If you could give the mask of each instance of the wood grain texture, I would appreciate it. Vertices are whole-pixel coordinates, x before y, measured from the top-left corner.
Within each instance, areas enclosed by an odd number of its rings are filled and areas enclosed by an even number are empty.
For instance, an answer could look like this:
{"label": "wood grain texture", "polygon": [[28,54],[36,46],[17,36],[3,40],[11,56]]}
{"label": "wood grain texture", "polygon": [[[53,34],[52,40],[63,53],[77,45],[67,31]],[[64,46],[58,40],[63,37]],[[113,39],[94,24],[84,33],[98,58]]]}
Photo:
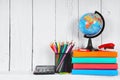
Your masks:
{"label": "wood grain texture", "polygon": [[9,63],[9,1],[7,0],[0,0],[0,71],[8,71]]}
{"label": "wood grain texture", "polygon": [[32,6],[31,8],[32,1],[30,0],[11,0],[11,69],[9,70],[14,71],[30,71],[31,69],[31,61],[32,45],[32,23],[31,10]]}
{"label": "wood grain texture", "polygon": [[34,38],[33,36],[34,40],[33,38],[34,42],[33,40],[34,43],[33,47],[34,51],[33,56],[33,61],[34,69],[36,65],[54,65],[55,63],[54,58],[54,54],[50,48],[50,46],[49,46],[51,42],[55,40],[55,1],[53,0],[34,0]]}
{"label": "wood grain texture", "polygon": [[78,27],[77,29],[78,17],[78,0],[55,0],[57,1],[56,4],[57,5],[56,8],[56,40],[59,41],[70,41],[72,40],[77,41],[78,37],[77,36],[78,30],[77,32]]}

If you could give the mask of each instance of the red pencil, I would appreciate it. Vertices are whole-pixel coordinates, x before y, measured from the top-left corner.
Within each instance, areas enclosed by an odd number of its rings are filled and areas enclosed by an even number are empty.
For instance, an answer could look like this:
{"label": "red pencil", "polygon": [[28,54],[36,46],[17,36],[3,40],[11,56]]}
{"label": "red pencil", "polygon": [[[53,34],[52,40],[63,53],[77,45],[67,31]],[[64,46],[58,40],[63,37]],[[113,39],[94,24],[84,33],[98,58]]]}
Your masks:
{"label": "red pencil", "polygon": [[50,45],[50,46],[54,53],[55,53],[54,47],[53,43],[51,44]]}

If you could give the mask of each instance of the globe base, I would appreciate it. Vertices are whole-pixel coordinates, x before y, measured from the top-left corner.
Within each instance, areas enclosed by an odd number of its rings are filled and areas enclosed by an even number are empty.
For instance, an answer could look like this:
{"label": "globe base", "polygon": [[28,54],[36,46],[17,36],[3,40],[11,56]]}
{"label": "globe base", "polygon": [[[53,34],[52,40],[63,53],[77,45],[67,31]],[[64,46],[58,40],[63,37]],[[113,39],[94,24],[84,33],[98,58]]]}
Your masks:
{"label": "globe base", "polygon": [[87,49],[91,51],[98,51],[98,49],[93,48],[92,41],[90,37],[88,40],[88,44],[86,48]]}

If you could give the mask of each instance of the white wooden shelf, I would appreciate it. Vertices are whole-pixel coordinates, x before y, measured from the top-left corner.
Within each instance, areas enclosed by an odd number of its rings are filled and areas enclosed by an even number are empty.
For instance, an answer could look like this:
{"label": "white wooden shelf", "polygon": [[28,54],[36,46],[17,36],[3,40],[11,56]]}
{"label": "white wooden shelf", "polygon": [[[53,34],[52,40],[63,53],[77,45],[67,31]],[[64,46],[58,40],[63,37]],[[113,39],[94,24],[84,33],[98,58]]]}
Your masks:
{"label": "white wooden shelf", "polygon": [[85,75],[73,75],[69,74],[63,75],[56,74],[50,75],[33,75],[32,72],[3,72],[1,73],[0,71],[0,80],[80,80],[78,79],[87,80],[102,80],[100,79],[105,80],[118,80],[120,77],[120,75],[116,76],[99,76]]}

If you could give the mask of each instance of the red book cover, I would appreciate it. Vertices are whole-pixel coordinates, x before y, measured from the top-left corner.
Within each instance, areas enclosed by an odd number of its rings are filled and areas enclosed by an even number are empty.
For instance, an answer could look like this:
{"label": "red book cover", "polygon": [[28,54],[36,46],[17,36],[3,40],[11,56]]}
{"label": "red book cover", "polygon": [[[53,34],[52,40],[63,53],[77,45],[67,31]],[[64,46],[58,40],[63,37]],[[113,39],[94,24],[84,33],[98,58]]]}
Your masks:
{"label": "red book cover", "polygon": [[106,70],[113,69],[118,69],[118,64],[73,64],[73,69],[102,69],[100,70],[108,69]]}

